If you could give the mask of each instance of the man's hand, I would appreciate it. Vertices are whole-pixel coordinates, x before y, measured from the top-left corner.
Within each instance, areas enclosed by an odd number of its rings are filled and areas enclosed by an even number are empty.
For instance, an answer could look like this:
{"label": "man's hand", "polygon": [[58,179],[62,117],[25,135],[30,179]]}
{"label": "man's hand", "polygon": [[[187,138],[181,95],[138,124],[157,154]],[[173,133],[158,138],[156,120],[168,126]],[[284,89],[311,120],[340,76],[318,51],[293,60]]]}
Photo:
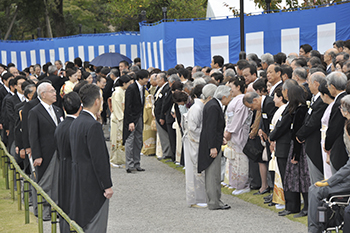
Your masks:
{"label": "man's hand", "polygon": [[34,160],[33,165],[34,167],[39,166],[41,166],[42,162],[42,158],[38,158]]}
{"label": "man's hand", "polygon": [[305,139],[304,141],[300,141],[298,137],[296,137],[296,140],[299,141],[297,142],[301,144],[305,142]]}
{"label": "man's hand", "polygon": [[275,141],[271,141],[270,144],[270,149],[271,153],[275,151]]}
{"label": "man's hand", "polygon": [[10,131],[8,130],[6,130],[6,135],[8,136]]}
{"label": "man's hand", "polygon": [[330,162],[330,153],[327,153],[326,163],[329,165],[331,165]]}
{"label": "man's hand", "polygon": [[27,154],[29,154],[27,155],[31,154],[31,148],[27,148],[25,149],[26,153]]}
{"label": "man's hand", "polygon": [[328,180],[322,180],[324,181],[319,181],[315,183],[315,186],[320,187],[330,186],[329,185],[327,181]]}
{"label": "man's hand", "polygon": [[112,197],[113,193],[113,192],[112,188],[107,188],[109,189],[105,189],[104,196],[108,199],[110,199]]}
{"label": "man's hand", "polygon": [[135,124],[134,123],[130,123],[129,126],[129,131],[133,132],[135,129]]}
{"label": "man's hand", "polygon": [[259,129],[258,134],[260,138],[262,141],[266,141],[268,139],[267,135],[263,130]]}
{"label": "man's hand", "polygon": [[224,140],[225,138],[228,142],[231,138],[231,133],[230,133],[226,131],[224,133]]}
{"label": "man's hand", "polygon": [[296,161],[294,156],[291,161],[292,165],[293,163],[294,165],[298,163],[297,159]]}
{"label": "man's hand", "polygon": [[4,129],[3,128],[3,125],[1,123],[0,125],[0,130]]}
{"label": "man's hand", "polygon": [[18,154],[19,154],[19,148],[17,147],[15,147],[15,153]]}
{"label": "man's hand", "polygon": [[159,121],[161,125],[164,125],[165,124],[165,120],[164,119],[160,119]]}
{"label": "man's hand", "polygon": [[210,151],[210,155],[212,158],[216,158],[217,156],[217,149],[215,148],[211,148]]}
{"label": "man's hand", "polygon": [[25,156],[26,154],[24,149],[21,149],[19,154],[20,156],[20,158],[25,159]]}

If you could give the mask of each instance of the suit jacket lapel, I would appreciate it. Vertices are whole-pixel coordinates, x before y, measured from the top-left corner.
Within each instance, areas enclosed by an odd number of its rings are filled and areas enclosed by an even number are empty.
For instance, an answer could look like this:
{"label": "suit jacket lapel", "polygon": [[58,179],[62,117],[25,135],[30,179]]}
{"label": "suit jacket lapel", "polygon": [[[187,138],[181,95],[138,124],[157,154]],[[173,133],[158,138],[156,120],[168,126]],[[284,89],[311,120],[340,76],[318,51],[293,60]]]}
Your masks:
{"label": "suit jacket lapel", "polygon": [[56,126],[56,125],[54,121],[53,120],[50,115],[42,104],[40,102],[40,106],[39,111],[55,128]]}

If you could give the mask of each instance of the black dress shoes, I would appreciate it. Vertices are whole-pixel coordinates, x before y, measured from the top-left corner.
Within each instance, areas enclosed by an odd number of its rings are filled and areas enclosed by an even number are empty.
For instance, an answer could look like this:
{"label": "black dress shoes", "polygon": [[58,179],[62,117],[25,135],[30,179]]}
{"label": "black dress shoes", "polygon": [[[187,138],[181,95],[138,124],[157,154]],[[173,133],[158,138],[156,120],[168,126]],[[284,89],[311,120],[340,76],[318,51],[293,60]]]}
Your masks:
{"label": "black dress shoes", "polygon": [[264,200],[269,199],[271,199],[273,195],[274,194],[270,194],[270,195],[263,197]]}
{"label": "black dress shoes", "polygon": [[269,206],[272,207],[270,206],[275,206],[277,204],[272,202],[271,202],[267,205]]}
{"label": "black dress shoes", "polygon": [[227,210],[231,208],[232,207],[226,204],[216,209],[217,210]]}
{"label": "black dress shoes", "polygon": [[278,213],[279,216],[284,216],[292,214],[292,211],[287,210],[284,210],[279,212]]}
{"label": "black dress shoes", "polygon": [[292,217],[294,218],[298,218],[303,217],[308,215],[308,211],[305,211],[303,210],[297,214]]}
{"label": "black dress shoes", "polygon": [[137,166],[136,171],[142,172],[140,171],[144,171],[146,170],[140,167],[138,167]]}
{"label": "black dress shoes", "polygon": [[268,193],[270,193],[270,187],[267,187],[264,191],[260,192],[260,190],[257,192],[252,195],[262,195]]}
{"label": "black dress shoes", "polygon": [[270,198],[264,199],[264,204],[267,204],[272,202],[272,195]]}
{"label": "black dress shoes", "polygon": [[132,173],[131,169],[129,168],[127,169],[126,170],[127,173]]}

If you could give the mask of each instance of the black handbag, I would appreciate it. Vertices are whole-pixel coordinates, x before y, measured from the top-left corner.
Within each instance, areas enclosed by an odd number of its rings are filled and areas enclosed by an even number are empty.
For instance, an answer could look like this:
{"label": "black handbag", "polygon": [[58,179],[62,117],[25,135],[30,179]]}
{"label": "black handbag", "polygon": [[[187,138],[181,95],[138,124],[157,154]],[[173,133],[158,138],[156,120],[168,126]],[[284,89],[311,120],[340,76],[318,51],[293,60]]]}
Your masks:
{"label": "black handbag", "polygon": [[243,153],[250,159],[254,162],[260,161],[262,157],[262,153],[264,148],[261,143],[260,137],[257,136],[253,139],[248,138],[247,142],[243,149]]}

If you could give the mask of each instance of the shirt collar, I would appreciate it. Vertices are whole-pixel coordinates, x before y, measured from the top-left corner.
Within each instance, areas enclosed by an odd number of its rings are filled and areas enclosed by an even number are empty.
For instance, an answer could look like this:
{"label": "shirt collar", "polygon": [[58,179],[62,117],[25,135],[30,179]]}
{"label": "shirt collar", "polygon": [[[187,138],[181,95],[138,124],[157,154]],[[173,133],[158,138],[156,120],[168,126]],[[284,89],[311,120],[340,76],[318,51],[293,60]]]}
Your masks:
{"label": "shirt collar", "polygon": [[275,88],[281,83],[282,83],[282,80],[280,80],[280,81],[275,84],[275,85],[271,87],[269,95],[271,96],[271,93],[273,93]]}
{"label": "shirt collar", "polygon": [[144,87],[140,84],[139,83],[136,79],[136,83],[140,91],[141,89],[142,91],[142,87]]}
{"label": "shirt collar", "polygon": [[335,97],[334,102],[336,102],[338,97],[340,97],[338,96],[342,94],[346,92],[345,91],[344,91],[340,93]]}
{"label": "shirt collar", "polygon": [[214,97],[219,103],[222,110],[223,110],[223,105],[220,100]]}
{"label": "shirt collar", "polygon": [[67,114],[66,117],[70,117],[76,119],[77,117],[77,116],[69,114]]}
{"label": "shirt collar", "polygon": [[319,91],[314,97],[314,99],[313,97],[314,103],[318,98],[318,96],[319,98],[321,93]]}
{"label": "shirt collar", "polygon": [[96,116],[91,112],[85,109],[82,110],[86,112],[89,114],[96,120],[97,120]]}
{"label": "shirt collar", "polygon": [[261,109],[263,109],[263,104],[266,97],[265,95],[262,95],[261,104]]}
{"label": "shirt collar", "polygon": [[46,103],[40,99],[39,99],[44,108],[48,111],[49,111],[49,107],[53,105],[50,105]]}
{"label": "shirt collar", "polygon": [[25,101],[25,99],[26,99],[24,95],[19,93],[18,91],[17,93],[16,93],[19,98],[21,102]]}

